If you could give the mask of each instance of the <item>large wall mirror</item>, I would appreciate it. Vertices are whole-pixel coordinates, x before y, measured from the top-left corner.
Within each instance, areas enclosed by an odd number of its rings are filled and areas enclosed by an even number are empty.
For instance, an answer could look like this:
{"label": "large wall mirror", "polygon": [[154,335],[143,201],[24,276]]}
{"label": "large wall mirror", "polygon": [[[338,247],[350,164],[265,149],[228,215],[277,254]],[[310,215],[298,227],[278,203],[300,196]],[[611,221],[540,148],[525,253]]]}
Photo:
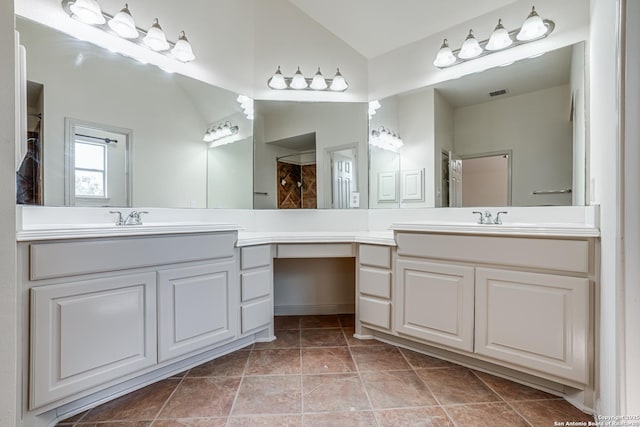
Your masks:
{"label": "large wall mirror", "polygon": [[367,103],[292,102],[257,100],[255,104],[254,137],[255,142],[254,155],[254,209],[266,209],[367,208]]}
{"label": "large wall mirror", "polygon": [[585,55],[584,43],[578,43],[531,58],[381,100],[380,107],[370,121],[370,208],[388,208],[486,206],[518,206],[585,205],[586,166]]}
{"label": "large wall mirror", "polygon": [[[19,195],[19,202],[57,206],[130,206],[195,208],[253,208],[253,123],[245,117],[237,101],[237,94],[181,75],[168,73],[154,66],[144,64],[28,20],[16,18],[21,44],[26,47],[28,91],[28,128],[31,151],[28,172],[36,177],[32,183],[38,190],[29,197],[27,189]],[[226,125],[238,130],[224,141],[203,141],[207,129]]]}

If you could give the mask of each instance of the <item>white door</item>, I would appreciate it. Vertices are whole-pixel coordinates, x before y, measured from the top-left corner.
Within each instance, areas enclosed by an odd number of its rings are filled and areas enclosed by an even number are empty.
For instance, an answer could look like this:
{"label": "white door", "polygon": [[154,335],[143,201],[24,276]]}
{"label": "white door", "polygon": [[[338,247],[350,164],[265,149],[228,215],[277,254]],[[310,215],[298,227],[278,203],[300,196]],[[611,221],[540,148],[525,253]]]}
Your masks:
{"label": "white door", "polygon": [[71,206],[108,206],[117,207],[130,206],[130,188],[129,153],[132,134],[130,130],[117,128],[104,125],[81,122],[74,119],[67,119],[67,126],[66,147],[68,159],[65,173],[67,197],[67,204]]}
{"label": "white door", "polygon": [[350,208],[350,200],[351,192],[356,190],[355,150],[350,149],[331,152],[332,178],[332,208]]}
{"label": "white door", "polygon": [[449,207],[462,207],[462,159],[450,150],[449,155]]}

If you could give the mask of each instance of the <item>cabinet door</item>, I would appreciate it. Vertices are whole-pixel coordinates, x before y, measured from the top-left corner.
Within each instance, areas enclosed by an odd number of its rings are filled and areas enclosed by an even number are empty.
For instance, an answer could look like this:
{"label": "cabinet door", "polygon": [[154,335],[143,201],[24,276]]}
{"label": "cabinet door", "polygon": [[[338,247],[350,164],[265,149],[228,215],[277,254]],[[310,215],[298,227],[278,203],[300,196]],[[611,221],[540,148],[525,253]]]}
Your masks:
{"label": "cabinet door", "polygon": [[156,290],[155,273],[143,273],[35,287],[31,289],[31,368],[30,409],[36,408],[103,384],[156,363]]}
{"label": "cabinet door", "polygon": [[232,339],[236,336],[237,330],[238,293],[235,276],[235,261],[229,261],[163,270],[158,272],[159,301],[159,326],[158,341],[159,360],[163,361]]}
{"label": "cabinet door", "polygon": [[491,357],[581,383],[587,383],[587,357],[589,314],[589,279],[526,272],[478,268],[476,272],[476,296],[477,300],[476,323],[476,352]]}
{"label": "cabinet door", "polygon": [[398,259],[396,265],[395,292],[395,324],[397,333],[457,349],[473,351],[474,293],[474,267],[437,263],[419,260]]}

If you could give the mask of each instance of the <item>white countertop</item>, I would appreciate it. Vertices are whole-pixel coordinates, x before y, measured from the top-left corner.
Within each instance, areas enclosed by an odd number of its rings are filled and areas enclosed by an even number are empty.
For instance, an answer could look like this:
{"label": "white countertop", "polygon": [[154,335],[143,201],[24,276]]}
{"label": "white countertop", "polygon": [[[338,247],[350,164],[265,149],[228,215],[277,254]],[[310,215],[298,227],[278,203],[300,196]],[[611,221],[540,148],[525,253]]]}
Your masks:
{"label": "white countertop", "polygon": [[584,224],[561,223],[557,224],[549,223],[541,224],[519,223],[487,224],[467,223],[440,221],[429,221],[427,222],[418,222],[396,223],[391,225],[391,229],[395,231],[421,232],[440,233],[470,234],[493,235],[500,235],[554,237],[600,237],[600,229]]}
{"label": "white countertop", "polygon": [[166,223],[150,223],[142,225],[118,226],[111,224],[63,224],[58,226],[51,224],[40,226],[34,226],[16,232],[16,241],[22,241],[65,239],[90,238],[126,236],[133,236],[211,232],[235,231],[242,228],[236,224],[222,223],[190,222],[168,222]]}
{"label": "white countertop", "polygon": [[306,243],[359,243],[374,244],[392,246],[396,245],[393,233],[390,229],[389,231],[369,232],[267,232],[250,232],[240,231],[237,244],[238,247],[278,243],[282,244],[291,243],[303,244]]}

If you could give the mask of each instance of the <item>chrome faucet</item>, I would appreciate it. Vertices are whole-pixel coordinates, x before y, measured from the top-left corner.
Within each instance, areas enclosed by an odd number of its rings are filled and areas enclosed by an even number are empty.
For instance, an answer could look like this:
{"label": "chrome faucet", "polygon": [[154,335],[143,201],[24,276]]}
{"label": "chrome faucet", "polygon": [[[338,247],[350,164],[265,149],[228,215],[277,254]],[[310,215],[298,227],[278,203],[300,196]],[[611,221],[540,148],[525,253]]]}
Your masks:
{"label": "chrome faucet", "polygon": [[496,216],[495,221],[494,219],[494,224],[498,224],[498,225],[502,224],[502,221],[500,217],[501,214],[508,214],[508,212],[506,211],[499,211]]}
{"label": "chrome faucet", "polygon": [[118,215],[116,219],[115,224],[116,226],[120,226],[124,225],[124,222],[122,214],[120,211],[111,211],[108,213],[112,214],[116,214]]}
{"label": "chrome faucet", "polygon": [[480,224],[491,224],[493,223],[492,216],[491,212],[487,210],[483,212],[478,211],[474,211],[471,213],[475,214],[479,214],[480,215],[477,223]]}
{"label": "chrome faucet", "polygon": [[130,212],[128,216],[124,219],[123,225],[142,225],[142,219],[141,215],[146,214],[148,214],[148,211],[135,211],[135,210]]}

